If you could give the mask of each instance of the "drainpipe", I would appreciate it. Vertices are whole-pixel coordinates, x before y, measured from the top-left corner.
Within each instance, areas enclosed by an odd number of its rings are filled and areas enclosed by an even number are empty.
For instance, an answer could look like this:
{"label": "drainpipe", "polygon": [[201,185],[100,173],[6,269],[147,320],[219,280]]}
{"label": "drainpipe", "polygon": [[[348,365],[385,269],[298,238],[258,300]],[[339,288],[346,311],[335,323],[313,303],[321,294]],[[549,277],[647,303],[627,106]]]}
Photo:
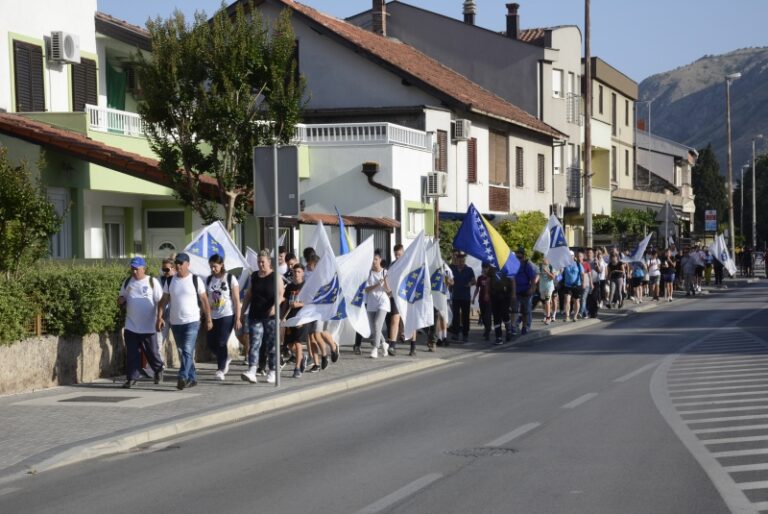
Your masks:
{"label": "drainpipe", "polygon": [[380,183],[374,181],[374,176],[379,170],[379,164],[376,162],[364,162],[362,165],[362,172],[366,175],[370,185],[387,193],[393,196],[395,200],[395,218],[401,225],[400,229],[396,231],[396,244],[402,244],[401,232],[402,228],[401,211],[401,191],[398,189],[392,188]]}

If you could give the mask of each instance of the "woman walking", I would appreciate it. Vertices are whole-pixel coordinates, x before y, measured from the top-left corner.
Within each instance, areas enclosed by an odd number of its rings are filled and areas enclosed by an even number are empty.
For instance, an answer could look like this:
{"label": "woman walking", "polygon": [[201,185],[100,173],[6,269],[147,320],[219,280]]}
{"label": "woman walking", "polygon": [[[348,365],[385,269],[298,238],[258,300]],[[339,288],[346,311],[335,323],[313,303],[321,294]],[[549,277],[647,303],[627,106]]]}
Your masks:
{"label": "woman walking", "polygon": [[369,321],[373,348],[370,355],[371,358],[378,358],[378,348],[382,347],[382,356],[387,356],[388,350],[388,345],[384,340],[382,330],[387,313],[390,311],[390,303],[389,296],[391,293],[390,289],[386,282],[386,270],[382,267],[381,258],[381,251],[377,249],[374,254],[371,271],[370,271],[365,292],[367,296],[367,310]]}
{"label": "woman walking", "polygon": [[539,286],[539,293],[541,301],[543,305],[545,315],[544,324],[548,325],[553,320],[553,313],[556,308],[553,304],[552,298],[555,287],[555,280],[559,270],[555,270],[546,257],[544,257],[542,263],[539,267],[539,273],[540,277]]}
{"label": "woman walking", "polygon": [[233,329],[239,330],[242,322],[236,314],[240,312],[239,286],[237,280],[230,274],[226,272],[223,258],[217,254],[213,254],[209,259],[211,274],[206,281],[206,291],[211,309],[213,328],[207,334],[207,343],[210,350],[217,358],[217,370],[215,374],[215,380],[223,381],[229,370],[231,360],[228,355],[228,342]]}
{"label": "woman walking", "polygon": [[672,251],[668,248],[664,253],[660,260],[659,269],[662,277],[661,281],[665,296],[668,302],[672,302],[674,286],[676,277],[676,267],[675,258],[672,254]]}

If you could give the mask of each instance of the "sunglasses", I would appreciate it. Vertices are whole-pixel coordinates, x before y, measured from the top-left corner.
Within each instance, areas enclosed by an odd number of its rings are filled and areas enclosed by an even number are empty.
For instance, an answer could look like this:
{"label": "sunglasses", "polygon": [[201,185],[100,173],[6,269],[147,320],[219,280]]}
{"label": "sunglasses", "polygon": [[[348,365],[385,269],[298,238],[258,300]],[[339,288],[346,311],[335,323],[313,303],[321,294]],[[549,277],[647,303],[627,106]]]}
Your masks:
{"label": "sunglasses", "polygon": [[164,273],[168,273],[172,270],[169,268],[162,268],[162,272]]}

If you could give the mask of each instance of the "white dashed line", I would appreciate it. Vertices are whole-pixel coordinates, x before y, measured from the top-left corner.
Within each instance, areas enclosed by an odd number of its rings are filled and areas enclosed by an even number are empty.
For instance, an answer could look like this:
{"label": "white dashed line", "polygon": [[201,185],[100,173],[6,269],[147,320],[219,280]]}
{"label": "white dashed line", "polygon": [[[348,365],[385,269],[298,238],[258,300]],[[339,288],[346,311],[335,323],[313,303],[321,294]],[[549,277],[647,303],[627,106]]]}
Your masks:
{"label": "white dashed line", "polygon": [[374,514],[382,511],[405,498],[427,487],[434,482],[440,479],[444,475],[437,473],[432,473],[420,478],[384,497],[372,504],[358,511],[357,514]]}
{"label": "white dashed line", "polygon": [[646,365],[636,370],[614,380],[614,382],[623,382],[627,381],[636,376],[659,365],[659,360]]}
{"label": "white dashed line", "polygon": [[598,395],[598,393],[588,393],[562,406],[561,408],[568,409],[572,409],[592,399]]}
{"label": "white dashed line", "polygon": [[534,422],[522,426],[486,444],[485,446],[492,447],[497,447],[502,446],[507,443],[539,427],[542,423]]}

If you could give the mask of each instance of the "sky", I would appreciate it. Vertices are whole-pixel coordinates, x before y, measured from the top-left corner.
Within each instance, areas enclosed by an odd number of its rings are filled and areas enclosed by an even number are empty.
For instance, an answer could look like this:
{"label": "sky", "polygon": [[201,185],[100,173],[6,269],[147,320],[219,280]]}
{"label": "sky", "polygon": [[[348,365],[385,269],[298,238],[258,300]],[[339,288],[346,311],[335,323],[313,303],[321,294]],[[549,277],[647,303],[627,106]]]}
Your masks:
{"label": "sky", "polygon": [[[740,48],[768,46],[765,23],[768,18],[768,0],[591,0],[591,52],[617,68],[638,83],[649,76],[689,64],[703,56],[726,53]],[[177,8],[190,17],[197,9],[212,15],[221,5],[221,0],[97,0],[98,10],[143,27],[148,18],[167,17]],[[584,0],[518,0],[522,28],[547,27],[562,25],[577,25],[584,30]],[[371,0],[302,0],[304,4],[336,17],[344,18],[370,8]],[[476,0],[478,10],[476,24],[491,30],[500,31],[505,29],[506,0]],[[405,0],[409,4],[456,18],[461,20],[463,0]]]}

